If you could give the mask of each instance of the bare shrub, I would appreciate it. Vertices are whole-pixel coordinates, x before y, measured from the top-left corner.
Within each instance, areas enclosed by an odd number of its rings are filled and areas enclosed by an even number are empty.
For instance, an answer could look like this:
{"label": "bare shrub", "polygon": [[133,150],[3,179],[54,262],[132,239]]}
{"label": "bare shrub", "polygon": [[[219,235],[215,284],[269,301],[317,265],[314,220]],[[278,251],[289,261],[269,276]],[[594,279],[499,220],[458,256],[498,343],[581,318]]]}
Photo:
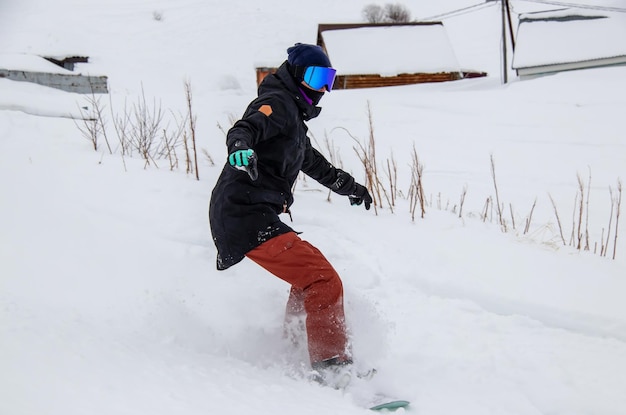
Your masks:
{"label": "bare shrub", "polygon": [[[145,160],[145,167],[152,165],[158,168],[156,160],[167,159],[171,171],[180,167],[180,159],[178,155],[180,147],[185,147],[186,165],[190,172],[195,172],[196,177],[199,181],[196,139],[196,118],[193,113],[191,87],[190,82],[185,82],[185,89],[187,104],[186,114],[177,115],[170,110],[171,116],[166,120],[166,114],[157,100],[148,101],[142,85],[141,94],[130,107],[125,99],[122,111],[116,113],[110,98],[110,110],[113,127],[119,142],[118,146],[114,151],[111,147],[108,138],[106,120],[104,116],[104,107],[94,95],[89,98],[86,106],[80,108],[81,112],[82,123],[75,122],[82,134],[90,140],[95,150],[99,149],[99,137],[104,137],[109,153],[120,152],[126,170],[125,156],[132,157],[135,153]],[[212,159],[207,151],[206,156],[212,163]]]}
{"label": "bare shrub", "polygon": [[362,13],[363,18],[369,23],[406,23],[411,21],[411,12],[403,5],[398,3],[394,4],[388,3],[383,7],[376,4],[369,4],[363,8]]}
{"label": "bare shrub", "polygon": [[84,138],[88,139],[92,144],[95,151],[99,148],[98,144],[101,135],[104,139],[110,154],[112,154],[112,150],[108,138],[106,131],[106,120],[103,114],[104,109],[100,97],[97,97],[93,91],[92,94],[86,98],[87,102],[87,105],[79,108],[82,124],[78,123],[76,119],[74,119],[74,123],[81,132]]}
{"label": "bare shrub", "polygon": [[99,138],[102,132],[101,126],[94,108],[97,103],[94,103],[90,98],[88,101],[88,105],[84,107],[79,107],[81,117],[79,120],[75,119],[73,120],[76,126],[79,130],[84,138],[90,141],[95,151],[97,151]]}
{"label": "bare shrub", "polygon": [[158,134],[162,129],[161,124],[163,120],[163,111],[161,107],[161,102],[157,103],[155,98],[150,106],[146,99],[143,87],[142,85],[141,94],[133,105],[129,120],[130,138],[130,145],[132,149],[137,151],[141,157],[145,160],[147,167],[151,162],[158,167],[154,159],[153,152],[155,148],[155,140]]}
{"label": "bare shrub", "polygon": [[370,23],[380,23],[384,21],[385,17],[385,13],[384,9],[380,6],[375,4],[369,4],[362,9],[362,14],[365,20]]}
{"label": "bare shrub", "polygon": [[402,4],[397,3],[395,4],[386,4],[384,8],[385,21],[395,23],[405,23],[411,21],[411,12]]}

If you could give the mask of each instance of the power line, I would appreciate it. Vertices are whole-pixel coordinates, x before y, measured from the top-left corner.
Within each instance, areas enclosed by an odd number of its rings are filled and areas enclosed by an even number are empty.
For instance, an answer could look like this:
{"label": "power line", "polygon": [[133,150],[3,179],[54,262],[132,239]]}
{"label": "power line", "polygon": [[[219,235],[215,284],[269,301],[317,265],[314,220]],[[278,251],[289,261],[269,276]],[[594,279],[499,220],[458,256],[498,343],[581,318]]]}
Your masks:
{"label": "power line", "polygon": [[[470,6],[425,18],[416,19],[419,21],[427,21],[438,20],[443,18],[454,17],[480,10],[484,8],[496,5],[498,1],[490,0]],[[562,2],[558,1],[544,0],[518,0],[529,2],[567,7],[588,9],[595,10],[614,12],[626,13],[626,8],[604,6]]]}
{"label": "power line", "polygon": [[576,8],[580,8],[587,9],[605,11],[626,13],[626,8],[611,7],[605,6],[592,5],[572,3],[566,3],[557,1],[543,0],[520,0],[522,1],[560,6]]}
{"label": "power line", "polygon": [[427,21],[438,20],[442,18],[453,17],[480,10],[480,9],[493,6],[498,2],[495,1],[487,1],[489,2],[484,2],[463,8],[444,13],[426,18],[416,19],[419,21]]}

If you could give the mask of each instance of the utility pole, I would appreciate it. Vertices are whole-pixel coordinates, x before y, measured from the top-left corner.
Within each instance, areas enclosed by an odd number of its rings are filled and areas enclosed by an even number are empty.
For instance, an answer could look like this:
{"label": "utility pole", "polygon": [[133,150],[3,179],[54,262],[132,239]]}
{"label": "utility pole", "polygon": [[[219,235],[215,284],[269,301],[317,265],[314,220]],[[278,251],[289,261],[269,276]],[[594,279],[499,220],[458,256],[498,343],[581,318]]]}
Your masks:
{"label": "utility pole", "polygon": [[513,28],[511,16],[511,11],[509,3],[509,0],[506,0],[506,7],[508,22],[510,36],[512,51],[515,52],[515,44],[516,46],[513,30]]}
{"label": "utility pole", "polygon": [[500,0],[501,4],[501,10],[502,32],[502,53],[503,69],[502,67],[503,73],[503,82],[504,84],[508,83],[508,66],[506,34],[507,25],[506,24],[506,15],[507,17],[506,10],[509,3],[505,0]]}

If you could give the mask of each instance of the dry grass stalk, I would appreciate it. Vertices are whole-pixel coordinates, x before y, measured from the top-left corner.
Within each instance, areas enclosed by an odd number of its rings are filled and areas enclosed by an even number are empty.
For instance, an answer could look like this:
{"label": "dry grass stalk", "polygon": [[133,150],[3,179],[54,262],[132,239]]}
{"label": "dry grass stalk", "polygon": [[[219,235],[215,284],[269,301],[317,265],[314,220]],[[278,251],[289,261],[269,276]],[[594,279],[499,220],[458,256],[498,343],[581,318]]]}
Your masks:
{"label": "dry grass stalk", "polygon": [[378,178],[376,154],[375,138],[372,112],[369,100],[367,103],[368,118],[369,140],[367,144],[363,145],[357,141],[359,149],[355,149],[364,167],[366,174],[366,185],[371,191],[375,208],[382,205],[381,184]]}
{"label": "dry grass stalk", "polygon": [[535,208],[536,206],[537,200],[536,197],[532,206],[529,214],[526,220],[525,226],[523,234],[527,234],[529,231],[532,219],[532,216]]}
{"label": "dry grass stalk", "polygon": [[387,174],[389,182],[391,198],[391,203],[392,207],[395,207],[395,200],[397,192],[397,165],[392,152],[391,159],[387,159]]}
{"label": "dry grass stalk", "polygon": [[563,234],[563,229],[561,223],[560,216],[559,216],[555,201],[554,200],[551,195],[550,193],[549,195],[550,201],[551,201],[556,218],[558,226],[561,239],[564,246],[567,245]]}
{"label": "dry grass stalk", "polygon": [[[341,169],[343,169],[343,165],[340,153],[334,143],[329,137],[327,132],[325,130],[324,135],[324,141],[323,146],[320,146],[315,137],[311,132],[312,139],[315,143],[317,147],[324,148],[326,152],[325,154],[332,165]],[[330,202],[331,201],[332,191],[329,189],[327,193],[327,201]]]}
{"label": "dry grass stalk", "polygon": [[614,260],[616,256],[616,252],[619,226],[619,220],[621,207],[622,193],[622,184],[620,179],[618,179],[617,190],[618,194],[615,202],[616,208],[616,215],[615,234],[614,241],[613,254],[612,259]]}
{"label": "dry grass stalk", "polygon": [[128,133],[130,121],[130,117],[129,113],[127,109],[127,102],[125,99],[124,107],[124,111],[119,115],[114,115],[112,101],[110,105],[114,128],[116,132],[120,146],[122,158],[124,158],[125,155],[130,154],[130,144],[129,133]]}
{"label": "dry grass stalk", "polygon": [[467,185],[464,185],[461,195],[460,200],[459,206],[459,210],[458,217],[461,218],[462,218],[462,213],[466,197],[468,189]]}
{"label": "dry grass stalk", "polygon": [[162,143],[164,147],[163,152],[164,156],[168,159],[170,166],[170,171],[171,171],[178,167],[179,163],[178,157],[176,151],[176,141],[177,135],[168,135],[167,129],[163,129]]}
{"label": "dry grass stalk", "polygon": [[606,241],[602,240],[601,256],[606,256],[608,250],[612,226],[613,215],[615,204],[615,200],[613,196],[613,192],[612,188],[609,187],[609,191],[611,202],[611,208],[609,218],[609,224],[608,222]]}
{"label": "dry grass stalk", "polygon": [[512,204],[510,202],[509,206],[510,212],[512,223],[512,229],[515,230],[516,228],[514,215],[513,208]]}
{"label": "dry grass stalk", "polygon": [[582,223],[584,207],[584,183],[580,175],[577,175],[579,187],[578,191],[579,191],[580,196],[578,212],[578,218],[576,236],[576,248],[581,251],[582,248],[582,237],[583,239],[582,230]]}
{"label": "dry grass stalk", "polygon": [[423,165],[420,163],[417,152],[414,145],[412,156],[412,170],[411,183],[409,191],[410,209],[413,222],[415,219],[415,213],[418,203],[420,207],[420,215],[423,219],[425,215],[425,196],[423,188]]}
{"label": "dry grass stalk", "polygon": [[203,148],[202,150],[201,150],[203,154],[208,162],[210,166],[215,166],[215,163],[213,158],[207,150]]}
{"label": "dry grass stalk", "polygon": [[99,96],[96,100],[95,94],[92,93],[93,98],[93,102],[95,102],[95,107],[94,107],[97,118],[100,124],[103,136],[109,152],[109,154],[113,154],[112,149],[109,142],[107,133],[106,128],[106,123],[105,119],[103,115],[103,110],[100,100]]}
{"label": "dry grass stalk", "polygon": [[585,250],[590,250],[589,221],[589,202],[591,190],[591,170],[589,167],[589,176],[587,186],[586,210],[585,227]]}
{"label": "dry grass stalk", "polygon": [[223,136],[227,136],[227,134],[228,130],[223,127],[219,122],[218,120],[217,124],[217,128],[225,135]]}
{"label": "dry grass stalk", "polygon": [[578,200],[578,192],[575,197],[574,204],[574,206],[572,214],[572,228],[570,236],[569,245],[575,247],[575,241],[576,219],[576,215]]}
{"label": "dry grass stalk", "polygon": [[605,240],[603,235],[601,250],[600,256],[607,256],[610,243],[613,217],[615,211],[615,227],[614,231],[615,235],[613,241],[613,252],[612,259],[615,259],[617,248],[617,242],[619,231],[619,220],[621,208],[622,190],[622,184],[620,179],[618,179],[617,190],[617,195],[614,194],[613,189],[609,186],[609,190],[611,202],[611,210],[606,239]]}
{"label": "dry grass stalk", "polygon": [[506,222],[503,217],[502,207],[500,203],[499,193],[497,184],[496,179],[495,164],[494,160],[493,155],[490,156],[491,164],[491,170],[493,182],[495,190],[498,217],[501,228],[503,232],[507,232],[507,227]]}
{"label": "dry grass stalk", "polygon": [[193,166],[191,162],[190,147],[189,149],[188,139],[188,135],[186,131],[183,134],[183,144],[185,155],[185,161],[186,173],[189,174],[193,172]]}
{"label": "dry grass stalk", "polygon": [[369,189],[372,196],[375,213],[378,214],[378,207],[382,207],[383,195],[387,202],[393,214],[393,205],[387,191],[381,181],[377,170],[376,143],[373,124],[373,118],[369,101],[368,102],[369,141],[364,145],[348,132],[351,138],[358,144],[354,149],[364,168],[366,176],[366,187]]}
{"label": "dry grass stalk", "polygon": [[483,208],[483,212],[481,216],[483,222],[486,222],[487,219],[490,206],[492,204],[492,200],[491,196],[486,199],[485,204]]}
{"label": "dry grass stalk", "polygon": [[185,92],[188,112],[187,117],[189,124],[192,145],[194,165],[195,165],[195,175],[197,180],[199,180],[199,173],[197,153],[196,140],[196,118],[193,114],[192,105],[192,98],[191,85],[188,79],[185,83]]}
{"label": "dry grass stalk", "polygon": [[371,154],[366,147],[361,144],[355,137],[351,136],[357,143],[358,147],[353,148],[362,164],[365,172],[366,180],[365,186],[367,187],[371,194],[373,201],[374,210],[376,215],[378,214],[378,206],[382,207],[380,193],[375,191],[376,187],[375,186],[376,180],[374,168],[375,163],[370,158]]}
{"label": "dry grass stalk", "polygon": [[126,111],[124,112],[125,116],[120,119],[116,116],[113,108],[113,104],[111,94],[109,94],[109,105],[110,109],[111,117],[113,121],[113,126],[119,141],[119,148],[121,148],[120,156],[121,154],[122,163],[124,167],[124,171],[127,171],[127,168],[125,158],[128,146],[127,134],[126,134],[128,123],[128,116]]}

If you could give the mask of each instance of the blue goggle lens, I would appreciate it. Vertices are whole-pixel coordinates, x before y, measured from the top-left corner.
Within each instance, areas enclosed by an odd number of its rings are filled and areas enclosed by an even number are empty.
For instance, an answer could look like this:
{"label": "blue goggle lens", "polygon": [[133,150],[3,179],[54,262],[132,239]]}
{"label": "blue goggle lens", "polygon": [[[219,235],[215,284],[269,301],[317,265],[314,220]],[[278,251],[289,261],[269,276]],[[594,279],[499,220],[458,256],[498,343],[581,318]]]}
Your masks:
{"label": "blue goggle lens", "polygon": [[318,90],[325,86],[330,93],[335,79],[336,74],[336,70],[332,68],[315,66],[311,66],[306,68],[303,78],[304,82],[313,89]]}

